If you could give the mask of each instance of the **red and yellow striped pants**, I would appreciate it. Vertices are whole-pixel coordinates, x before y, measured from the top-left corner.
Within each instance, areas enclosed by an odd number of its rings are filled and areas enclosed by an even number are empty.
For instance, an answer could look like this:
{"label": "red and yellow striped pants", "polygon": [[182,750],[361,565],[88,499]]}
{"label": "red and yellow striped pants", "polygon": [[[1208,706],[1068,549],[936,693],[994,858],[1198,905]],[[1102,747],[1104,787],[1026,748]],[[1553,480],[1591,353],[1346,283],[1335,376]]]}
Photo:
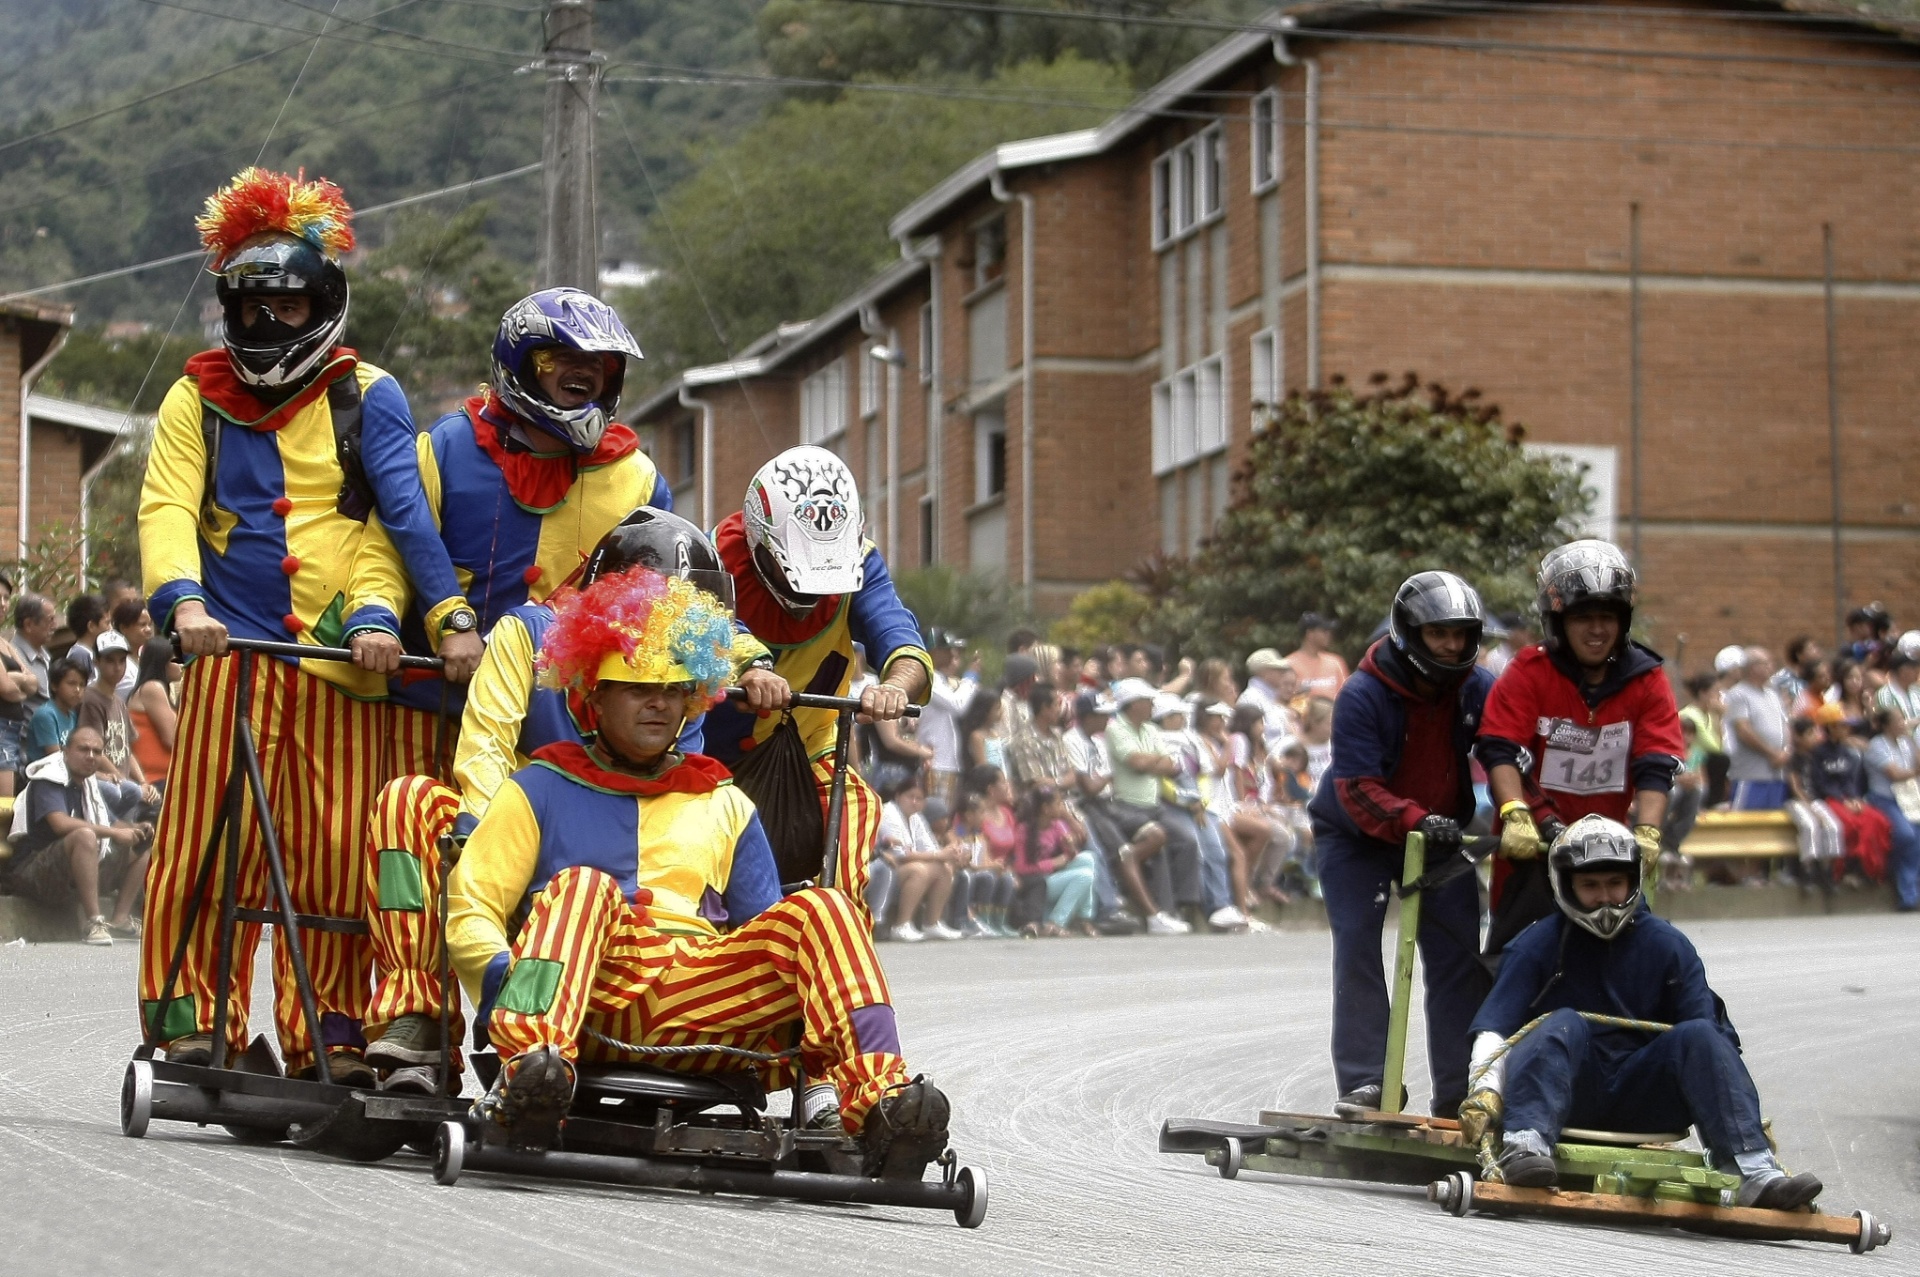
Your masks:
{"label": "red and yellow striped pants", "polygon": [[[908,1082],[884,975],[851,899],[840,891],[812,888],[787,897],[723,937],[667,935],[641,923],[612,877],[599,870],[575,867],[560,871],[536,897],[527,922],[512,947],[512,963],[492,1010],[488,1034],[504,1056],[546,1045],[585,1061],[616,1061],[622,1054],[584,1032],[592,1029],[617,1041],[645,1045],[721,1044],[771,1052],[786,1047],[785,1025],[802,1022],[801,1059],[808,1075],[837,1087],[845,1129],[856,1133],[869,1110],[890,1090]],[[724,1057],[695,1056],[649,1061],[690,1072],[730,1067]],[[790,1081],[773,1069],[769,1086]]]}
{"label": "red and yellow striped pants", "polygon": [[[850,767],[847,777],[845,809],[841,840],[842,853],[834,884],[849,897],[865,931],[871,935],[873,925],[866,899],[870,860],[877,844],[882,804],[878,794]],[[831,754],[813,761],[813,769],[825,820],[830,814],[833,768]]]}
{"label": "red and yellow striped pants", "polygon": [[[430,766],[433,716],[355,699],[286,661],[252,657],[250,725],[296,912],[357,919],[364,910],[363,870],[369,810],[382,781],[404,768]],[[182,685],[180,719],[170,780],[159,818],[148,879],[139,993],[143,1027],[156,1009],[170,961],[184,931],[193,888],[206,859],[234,759],[233,726],[245,655],[235,653],[193,661]],[[303,929],[300,934],[328,1047],[362,1045],[372,950],[363,936]],[[161,1042],[213,1030],[218,954],[220,870],[216,868],[187,941],[184,963],[156,1039]],[[275,1021],[288,1070],[311,1065],[313,1048],[284,939],[277,931],[274,951]],[[243,783],[236,902],[242,907],[269,907],[268,871],[251,798]],[[236,927],[227,1035],[232,1050],[244,1048],[259,924],[242,922]]]}
{"label": "red and yellow striped pants", "polygon": [[[443,868],[438,849],[442,837],[450,830],[461,804],[459,792],[427,775],[406,775],[383,786],[374,804],[366,853],[366,916],[378,975],[366,1018],[368,1040],[377,1040],[392,1021],[405,1014],[439,1016],[445,991],[441,977],[443,940],[438,911]],[[454,1043],[461,1041],[464,1023],[457,988],[451,998],[450,1023]]]}

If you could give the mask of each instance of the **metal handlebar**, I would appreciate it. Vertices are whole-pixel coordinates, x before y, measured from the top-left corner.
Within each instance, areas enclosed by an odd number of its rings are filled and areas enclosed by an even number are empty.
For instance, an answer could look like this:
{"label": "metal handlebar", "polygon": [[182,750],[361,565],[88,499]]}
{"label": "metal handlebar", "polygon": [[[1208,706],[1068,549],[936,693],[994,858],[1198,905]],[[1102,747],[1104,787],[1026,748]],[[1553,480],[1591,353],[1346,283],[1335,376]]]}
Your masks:
{"label": "metal handlebar", "polygon": [[[227,646],[230,650],[248,651],[266,655],[346,663],[352,663],[353,655],[349,649],[326,647],[295,643],[228,637]],[[442,658],[404,655],[400,657],[401,668],[440,671],[445,667]],[[176,657],[183,655],[178,634],[172,636]]]}
{"label": "metal handlebar", "polygon": [[[845,697],[796,692],[791,695],[789,707],[857,713],[863,708],[859,697]],[[746,690],[739,687],[730,687],[724,692],[728,701],[744,701],[747,696]],[[921,707],[909,704],[904,711],[904,717],[915,718],[920,717]]]}

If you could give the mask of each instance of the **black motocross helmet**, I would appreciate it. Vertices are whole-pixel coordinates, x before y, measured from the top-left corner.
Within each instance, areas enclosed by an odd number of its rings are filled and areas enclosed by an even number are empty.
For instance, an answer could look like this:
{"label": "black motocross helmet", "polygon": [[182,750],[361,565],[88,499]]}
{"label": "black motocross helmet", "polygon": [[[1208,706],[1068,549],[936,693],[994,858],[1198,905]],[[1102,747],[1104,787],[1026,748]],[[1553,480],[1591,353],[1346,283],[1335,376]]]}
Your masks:
{"label": "black motocross helmet", "polygon": [[734,584],[707,536],[692,523],[677,514],[649,507],[635,509],[598,542],[584,566],[581,584],[583,589],[602,576],[645,566],[665,575],[683,577],[700,589],[716,596],[731,611],[735,602]]}
{"label": "black motocross helmet", "polygon": [[[1485,624],[1484,605],[1476,590],[1456,574],[1436,570],[1421,572],[1409,578],[1396,593],[1390,612],[1387,637],[1396,653],[1427,682],[1442,686],[1458,684],[1478,662]],[[1459,662],[1442,662],[1426,646],[1420,635],[1421,626],[1436,625],[1467,630],[1469,641]]]}
{"label": "black motocross helmet", "polygon": [[1585,539],[1566,544],[1548,553],[1541,562],[1537,607],[1541,618],[1545,644],[1550,651],[1558,651],[1565,643],[1563,620],[1567,613],[1584,607],[1605,606],[1614,609],[1621,619],[1620,646],[1624,648],[1633,617],[1637,585],[1636,573],[1622,552],[1611,543],[1595,539]]}
{"label": "black motocross helmet", "polygon": [[[248,384],[269,389],[302,384],[339,342],[345,328],[349,297],[347,278],[340,265],[302,237],[271,231],[247,241],[220,265],[215,291],[224,313],[224,341],[238,375]],[[312,313],[306,323],[296,329],[265,315],[250,328],[243,323],[242,304],[246,298],[305,296],[311,300]]]}

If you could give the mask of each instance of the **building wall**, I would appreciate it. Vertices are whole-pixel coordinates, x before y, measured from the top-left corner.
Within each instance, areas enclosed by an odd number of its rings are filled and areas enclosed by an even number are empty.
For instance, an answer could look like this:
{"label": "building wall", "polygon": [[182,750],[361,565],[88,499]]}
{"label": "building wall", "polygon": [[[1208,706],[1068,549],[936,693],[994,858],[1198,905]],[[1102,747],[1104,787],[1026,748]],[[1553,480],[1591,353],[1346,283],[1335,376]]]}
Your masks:
{"label": "building wall", "polygon": [[[31,435],[31,465],[29,477],[29,537],[36,541],[52,530],[77,530],[80,511],[79,493],[86,463],[87,441],[84,432],[63,426],[34,422]],[[97,443],[94,449],[96,455],[103,449]]]}
{"label": "building wall", "polygon": [[0,319],[0,551],[15,562],[22,556],[18,533],[19,517],[19,468],[22,397],[21,376],[22,333],[20,323],[9,319]]}

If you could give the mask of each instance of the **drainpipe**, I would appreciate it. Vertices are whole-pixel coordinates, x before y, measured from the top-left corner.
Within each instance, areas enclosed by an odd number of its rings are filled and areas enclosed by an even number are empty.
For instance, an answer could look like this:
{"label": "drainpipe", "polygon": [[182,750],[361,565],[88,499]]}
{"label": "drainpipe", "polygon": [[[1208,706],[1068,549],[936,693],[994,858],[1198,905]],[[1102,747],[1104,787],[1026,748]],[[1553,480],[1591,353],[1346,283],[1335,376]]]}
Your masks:
{"label": "drainpipe", "polygon": [[[18,559],[23,567],[20,589],[24,591],[27,587],[25,568],[30,538],[29,506],[31,462],[31,426],[27,406],[27,400],[38,377],[58,354],[67,341],[69,330],[62,327],[41,357],[22,373],[20,380],[19,414],[20,434],[18,508]],[[83,578],[86,566],[83,559],[81,570]]]}
{"label": "drainpipe", "polygon": [[713,409],[710,401],[692,397],[683,381],[678,392],[678,402],[685,407],[698,410],[701,414],[700,447],[700,523],[709,528],[716,527],[718,522],[713,516]]}
{"label": "drainpipe", "polygon": [[1003,205],[1017,200],[1021,207],[1022,227],[1022,383],[1023,399],[1021,461],[1021,567],[1024,605],[1031,611],[1033,599],[1035,557],[1033,539],[1034,386],[1034,197],[1026,191],[1010,196],[998,171],[990,178],[990,194]]}
{"label": "drainpipe", "polygon": [[1319,69],[1317,57],[1305,59],[1306,70],[1305,179],[1305,219],[1308,322],[1307,341],[1308,380],[1310,388],[1318,390],[1321,383],[1320,348],[1321,315],[1319,209],[1319,138],[1320,120]]}
{"label": "drainpipe", "polygon": [[[898,368],[893,360],[882,361],[886,370],[885,434],[886,462],[885,498],[887,503],[884,557],[890,564],[897,559],[898,509]],[[896,354],[894,330],[880,326],[877,310],[870,302],[858,308],[859,324],[864,335]],[[867,371],[863,359],[860,372],[863,382]]]}
{"label": "drainpipe", "polygon": [[933,239],[931,248],[914,248],[904,235],[898,241],[903,260],[923,260],[928,269],[930,339],[928,365],[919,370],[932,388],[927,398],[924,421],[926,457],[922,494],[933,506],[931,562],[939,562],[941,557],[943,510],[943,447],[945,407],[942,398],[943,378],[941,374],[942,336],[940,249],[938,238]]}

